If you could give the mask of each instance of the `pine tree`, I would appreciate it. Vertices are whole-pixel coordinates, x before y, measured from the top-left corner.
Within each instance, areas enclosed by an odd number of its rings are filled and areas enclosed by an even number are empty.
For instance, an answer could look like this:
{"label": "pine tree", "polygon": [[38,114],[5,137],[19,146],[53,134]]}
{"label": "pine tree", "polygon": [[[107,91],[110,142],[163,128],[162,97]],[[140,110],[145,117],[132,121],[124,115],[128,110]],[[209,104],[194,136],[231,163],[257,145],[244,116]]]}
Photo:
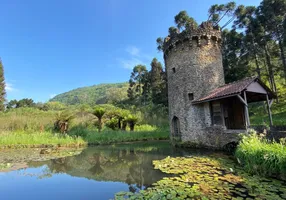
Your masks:
{"label": "pine tree", "polygon": [[4,71],[1,59],[0,60],[0,111],[4,111],[5,107],[4,103],[5,103],[6,92],[5,89]]}

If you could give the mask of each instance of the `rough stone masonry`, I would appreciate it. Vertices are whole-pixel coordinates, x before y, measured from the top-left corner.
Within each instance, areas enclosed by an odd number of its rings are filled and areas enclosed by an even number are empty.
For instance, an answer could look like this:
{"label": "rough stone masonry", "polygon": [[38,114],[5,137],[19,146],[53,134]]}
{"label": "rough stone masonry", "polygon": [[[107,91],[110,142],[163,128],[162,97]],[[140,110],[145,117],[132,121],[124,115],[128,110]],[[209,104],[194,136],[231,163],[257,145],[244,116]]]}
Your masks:
{"label": "rough stone masonry", "polygon": [[226,144],[235,140],[233,134],[226,134],[224,126],[211,126],[211,120],[210,107],[208,102],[201,104],[192,105],[192,101],[200,98],[206,95],[212,90],[225,84],[222,61],[221,46],[221,32],[218,28],[214,28],[210,22],[205,22],[197,28],[192,28],[176,35],[165,39],[163,49],[164,53],[164,57],[168,81],[169,120],[170,124],[172,138],[176,138],[183,142],[187,142],[207,147],[220,148]]}

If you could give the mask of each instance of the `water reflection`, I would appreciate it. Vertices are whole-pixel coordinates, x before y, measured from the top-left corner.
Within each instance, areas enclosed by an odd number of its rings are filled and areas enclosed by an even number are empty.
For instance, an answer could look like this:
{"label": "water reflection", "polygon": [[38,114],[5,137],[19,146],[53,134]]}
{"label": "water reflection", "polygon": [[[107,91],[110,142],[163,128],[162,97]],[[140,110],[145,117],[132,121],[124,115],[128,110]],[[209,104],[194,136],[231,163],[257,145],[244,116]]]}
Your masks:
{"label": "water reflection", "polygon": [[184,152],[170,148],[169,144],[165,142],[161,142],[159,143],[140,143],[124,145],[120,145],[97,147],[91,147],[84,150],[80,155],[68,157],[42,162],[31,162],[27,164],[31,167],[39,167],[39,164],[43,166],[46,165],[50,174],[65,173],[77,177],[82,177],[99,181],[105,181],[122,182],[128,184],[131,192],[134,192],[140,189],[143,189],[167,175],[162,173],[158,170],[154,170],[152,163],[153,160],[162,159],[169,155],[182,155]]}
{"label": "water reflection", "polygon": [[[17,199],[57,199],[59,194],[65,199],[109,199],[113,198],[115,193],[122,191],[136,192],[149,186],[167,176],[159,170],[155,170],[152,163],[153,160],[161,160],[168,156],[187,156],[191,154],[206,154],[207,152],[188,150],[173,149],[168,142],[146,142],[142,143],[137,143],[121,145],[106,146],[90,147],[84,150],[79,155],[46,161],[33,161],[28,163],[29,168],[22,170],[0,174],[0,188],[1,198],[10,200]],[[17,193],[13,192],[17,188]]]}

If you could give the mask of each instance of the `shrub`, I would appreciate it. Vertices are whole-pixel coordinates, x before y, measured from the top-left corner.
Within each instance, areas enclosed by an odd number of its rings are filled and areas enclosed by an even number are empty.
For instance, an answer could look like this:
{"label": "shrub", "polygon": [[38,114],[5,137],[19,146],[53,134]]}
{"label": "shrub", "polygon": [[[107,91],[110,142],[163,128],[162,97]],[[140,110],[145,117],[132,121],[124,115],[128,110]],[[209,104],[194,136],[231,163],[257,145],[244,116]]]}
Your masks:
{"label": "shrub", "polygon": [[279,142],[271,141],[267,140],[263,134],[258,135],[255,131],[251,131],[250,135],[243,135],[239,145],[238,146],[235,155],[240,163],[241,163],[248,172],[256,174],[266,175],[273,176],[273,175],[280,176],[286,176],[286,147],[284,141]]}

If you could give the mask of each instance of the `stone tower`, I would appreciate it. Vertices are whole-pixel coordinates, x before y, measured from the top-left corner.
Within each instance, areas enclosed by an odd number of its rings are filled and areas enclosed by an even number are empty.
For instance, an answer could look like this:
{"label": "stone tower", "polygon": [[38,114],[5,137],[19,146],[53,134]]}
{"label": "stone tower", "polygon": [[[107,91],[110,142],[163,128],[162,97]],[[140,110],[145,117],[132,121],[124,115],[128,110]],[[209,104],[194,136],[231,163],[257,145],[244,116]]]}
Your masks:
{"label": "stone tower", "polygon": [[187,30],[165,39],[163,49],[166,69],[168,80],[169,121],[170,121],[171,136],[179,138],[183,141],[191,141],[197,143],[205,143],[209,136],[207,129],[211,126],[210,108],[209,103],[197,105],[193,105],[192,102],[206,95],[211,91],[225,84],[222,62],[221,45],[221,31],[213,27],[211,23],[207,22],[203,22],[198,28],[194,28]]}

